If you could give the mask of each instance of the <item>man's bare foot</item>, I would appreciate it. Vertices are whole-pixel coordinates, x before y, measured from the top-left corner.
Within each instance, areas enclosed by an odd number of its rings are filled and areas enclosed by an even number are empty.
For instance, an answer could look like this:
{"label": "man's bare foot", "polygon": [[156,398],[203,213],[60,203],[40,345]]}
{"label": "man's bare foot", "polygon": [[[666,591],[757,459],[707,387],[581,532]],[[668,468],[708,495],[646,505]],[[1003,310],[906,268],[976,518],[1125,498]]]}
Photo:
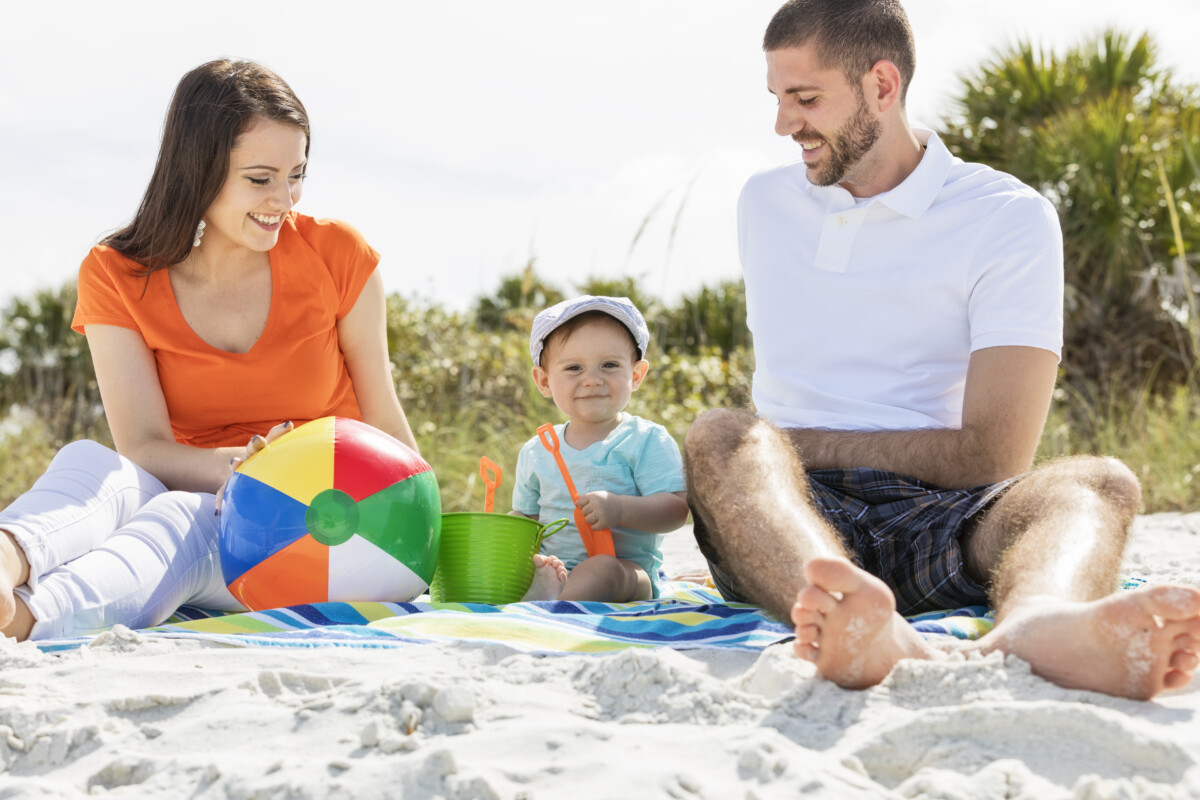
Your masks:
{"label": "man's bare foot", "polygon": [[1164,690],[1187,686],[1200,661],[1200,590],[1189,586],[1163,585],[1118,592],[1091,603],[1069,602],[1047,597],[1031,597],[1007,612],[992,632],[979,643],[982,653],[997,650],[1019,656],[1030,664],[1034,673],[1064,688],[1083,689],[1134,699],[1150,699]]}
{"label": "man's bare foot", "polygon": [[886,677],[898,661],[905,658],[938,658],[943,654],[929,645],[896,611],[894,596],[883,582],[842,558],[813,558],[805,566],[805,577],[810,584],[800,591],[791,614],[796,636],[794,648],[798,656],[814,663],[821,674],[844,688],[859,689],[876,685]]}
{"label": "man's bare foot", "polygon": [[567,579],[568,572],[562,561],[555,556],[549,556],[538,553],[533,555],[533,560],[535,571],[531,585],[520,601],[540,601],[555,600],[562,591]]}
{"label": "man's bare foot", "polygon": [[28,581],[28,566],[23,553],[16,541],[8,531],[4,530],[0,532],[0,630],[12,622],[18,606],[12,589]]}

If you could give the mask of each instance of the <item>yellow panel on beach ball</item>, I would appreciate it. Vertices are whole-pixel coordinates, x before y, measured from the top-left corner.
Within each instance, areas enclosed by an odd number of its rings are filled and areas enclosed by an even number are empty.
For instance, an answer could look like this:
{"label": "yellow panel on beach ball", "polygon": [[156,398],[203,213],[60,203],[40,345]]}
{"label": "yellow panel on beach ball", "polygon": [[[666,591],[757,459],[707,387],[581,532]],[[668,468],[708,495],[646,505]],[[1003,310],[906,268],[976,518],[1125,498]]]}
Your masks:
{"label": "yellow panel on beach ball", "polygon": [[[238,471],[270,486],[303,504],[308,504],[318,494],[334,484],[334,465],[335,417],[327,417],[302,425],[254,455]],[[294,457],[288,458],[259,458],[269,450],[284,444]]]}

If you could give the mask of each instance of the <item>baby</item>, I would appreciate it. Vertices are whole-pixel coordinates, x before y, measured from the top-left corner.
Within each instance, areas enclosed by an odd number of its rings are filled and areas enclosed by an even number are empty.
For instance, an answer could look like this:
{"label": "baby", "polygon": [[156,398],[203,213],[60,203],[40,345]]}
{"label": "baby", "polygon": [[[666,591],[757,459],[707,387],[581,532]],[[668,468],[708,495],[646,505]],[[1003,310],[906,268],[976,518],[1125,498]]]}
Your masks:
{"label": "baby", "polygon": [[523,446],[518,456],[512,512],[545,522],[561,518],[572,520],[577,506],[593,530],[611,529],[616,557],[600,554],[589,557],[574,523],[544,541],[541,554],[535,554],[535,578],[524,600],[583,600],[625,602],[657,597],[662,534],[680,528],[688,518],[682,460],[677,444],[663,427],[622,411],[647,374],[649,364],[644,358],[650,335],[641,313],[628,299],[585,295],[558,304],[539,313],[533,322],[530,346],[535,384],[569,420],[555,427],[562,455],[580,496],[574,504],[555,460],[536,436]]}

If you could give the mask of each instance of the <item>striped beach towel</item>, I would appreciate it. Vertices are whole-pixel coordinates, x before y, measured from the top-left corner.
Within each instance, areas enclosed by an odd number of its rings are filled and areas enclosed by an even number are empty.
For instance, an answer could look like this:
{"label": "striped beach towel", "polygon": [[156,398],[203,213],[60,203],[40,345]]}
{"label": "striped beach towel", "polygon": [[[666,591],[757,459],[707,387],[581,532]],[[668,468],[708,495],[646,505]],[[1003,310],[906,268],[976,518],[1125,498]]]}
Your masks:
{"label": "striped beach towel", "polygon": [[[460,642],[501,643],[520,651],[539,654],[602,653],[631,647],[714,648],[757,650],[792,639],[792,629],[754,605],[725,603],[715,591],[683,580],[663,583],[663,596],[656,600],[621,604],[589,602],[530,602],[496,606],[481,604],[432,604],[424,597],[410,603],[332,602],[217,616],[185,605],[168,623],[137,632],[146,637],[201,639],[235,646],[392,648],[427,643]],[[913,625],[924,634],[976,638],[991,629],[992,622],[985,608],[971,608],[913,618]],[[75,648],[87,643],[91,637],[38,641],[39,648],[49,652]]]}

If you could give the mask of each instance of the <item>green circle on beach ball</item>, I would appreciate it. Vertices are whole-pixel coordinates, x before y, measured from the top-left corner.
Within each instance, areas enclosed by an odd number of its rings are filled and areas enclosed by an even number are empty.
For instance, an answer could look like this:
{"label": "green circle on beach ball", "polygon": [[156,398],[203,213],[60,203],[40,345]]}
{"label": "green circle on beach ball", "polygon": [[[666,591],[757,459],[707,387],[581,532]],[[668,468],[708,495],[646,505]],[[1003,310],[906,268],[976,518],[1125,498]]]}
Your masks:
{"label": "green circle on beach ball", "polygon": [[320,543],[331,547],[341,544],[351,538],[357,530],[359,522],[359,510],[356,502],[347,494],[340,490],[331,488],[321,492],[312,499],[305,513],[305,521],[308,532]]}

